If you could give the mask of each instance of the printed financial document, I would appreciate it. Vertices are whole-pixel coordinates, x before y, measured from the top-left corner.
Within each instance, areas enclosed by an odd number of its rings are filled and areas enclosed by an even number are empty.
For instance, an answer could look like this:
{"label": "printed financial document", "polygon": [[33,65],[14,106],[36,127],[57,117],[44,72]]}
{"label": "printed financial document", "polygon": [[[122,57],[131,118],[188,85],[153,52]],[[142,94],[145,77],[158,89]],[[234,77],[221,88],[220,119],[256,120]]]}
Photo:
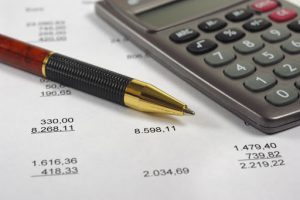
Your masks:
{"label": "printed financial document", "polygon": [[138,112],[89,95],[2,64],[0,64],[0,200],[28,199],[35,200],[153,200],[222,200],[280,200],[284,199],[293,200],[299,199],[300,173],[300,126],[274,135],[268,136],[246,125],[238,118],[177,77],[136,47],[97,16],[94,11],[94,1],[82,0],[42,0],[0,0],[0,21],[1,33],[102,67],[132,77],[151,83],[185,102],[196,112],[195,116],[176,117],[153,115]]}

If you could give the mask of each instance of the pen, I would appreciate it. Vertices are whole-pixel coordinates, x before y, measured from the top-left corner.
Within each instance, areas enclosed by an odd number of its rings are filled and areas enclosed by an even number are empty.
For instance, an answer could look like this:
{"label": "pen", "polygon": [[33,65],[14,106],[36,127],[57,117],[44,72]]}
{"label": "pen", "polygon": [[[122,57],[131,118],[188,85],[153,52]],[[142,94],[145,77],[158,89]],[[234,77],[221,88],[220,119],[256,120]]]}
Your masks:
{"label": "pen", "polygon": [[195,114],[187,105],[150,84],[98,67],[69,57],[56,53],[47,50],[0,34],[0,62],[10,65],[14,67],[31,73],[50,80],[82,91],[118,104],[129,107],[136,110],[144,112],[164,114],[174,115]]}

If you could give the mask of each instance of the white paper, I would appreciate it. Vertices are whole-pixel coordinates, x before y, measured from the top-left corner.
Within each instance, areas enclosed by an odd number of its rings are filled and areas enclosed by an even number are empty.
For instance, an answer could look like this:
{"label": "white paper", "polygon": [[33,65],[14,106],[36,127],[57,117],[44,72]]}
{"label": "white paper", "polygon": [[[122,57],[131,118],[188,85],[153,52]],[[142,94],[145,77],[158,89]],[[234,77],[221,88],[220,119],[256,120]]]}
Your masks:
{"label": "white paper", "polygon": [[[5,65],[0,64],[0,196],[1,200],[29,199],[34,200],[98,200],[102,199],[113,200],[125,199],[130,200],[180,200],[184,199],[195,200],[240,200],[280,200],[284,199],[295,200],[300,197],[300,153],[300,140],[299,127],[272,136],[268,136],[246,125],[238,118],[193,88],[146,55],[95,15],[93,1],[83,0],[38,1],[34,0],[1,0],[0,5],[0,21],[1,33],[135,78],[155,84],[165,91],[185,102],[196,112],[196,116],[175,117],[150,115],[134,111],[72,89],[63,87],[30,74]],[[282,157],[249,161],[243,159],[266,156],[272,157],[273,155]],[[256,168],[250,167],[252,161]]]}

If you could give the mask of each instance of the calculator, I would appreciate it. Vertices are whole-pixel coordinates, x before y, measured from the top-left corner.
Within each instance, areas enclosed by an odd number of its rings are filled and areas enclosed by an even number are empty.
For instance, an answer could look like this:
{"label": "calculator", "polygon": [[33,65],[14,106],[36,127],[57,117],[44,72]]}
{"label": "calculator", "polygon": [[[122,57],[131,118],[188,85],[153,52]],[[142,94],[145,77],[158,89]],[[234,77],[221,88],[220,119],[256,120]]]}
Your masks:
{"label": "calculator", "polygon": [[248,124],[267,134],[272,134],[300,125],[300,102],[299,98],[300,82],[300,9],[291,2],[275,0],[105,0],[96,3],[96,13],[144,51],[191,85],[242,119]]}

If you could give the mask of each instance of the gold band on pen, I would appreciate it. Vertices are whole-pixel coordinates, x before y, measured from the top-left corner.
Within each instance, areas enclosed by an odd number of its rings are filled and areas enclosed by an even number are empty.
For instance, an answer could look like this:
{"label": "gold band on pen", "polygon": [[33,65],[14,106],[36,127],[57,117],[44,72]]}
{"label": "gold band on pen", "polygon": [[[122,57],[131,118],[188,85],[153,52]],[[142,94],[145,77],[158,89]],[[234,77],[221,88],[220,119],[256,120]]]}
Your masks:
{"label": "gold band on pen", "polygon": [[42,68],[42,74],[44,78],[48,77],[46,75],[46,66],[50,57],[54,54],[54,52],[50,52],[44,59],[43,61]]}
{"label": "gold band on pen", "polygon": [[124,104],[128,107],[132,108],[136,110],[144,112],[157,113],[164,114],[177,115],[181,116],[190,111],[186,105],[175,98],[171,96],[152,85],[135,79],[133,79],[128,85],[125,91],[124,100]]}

